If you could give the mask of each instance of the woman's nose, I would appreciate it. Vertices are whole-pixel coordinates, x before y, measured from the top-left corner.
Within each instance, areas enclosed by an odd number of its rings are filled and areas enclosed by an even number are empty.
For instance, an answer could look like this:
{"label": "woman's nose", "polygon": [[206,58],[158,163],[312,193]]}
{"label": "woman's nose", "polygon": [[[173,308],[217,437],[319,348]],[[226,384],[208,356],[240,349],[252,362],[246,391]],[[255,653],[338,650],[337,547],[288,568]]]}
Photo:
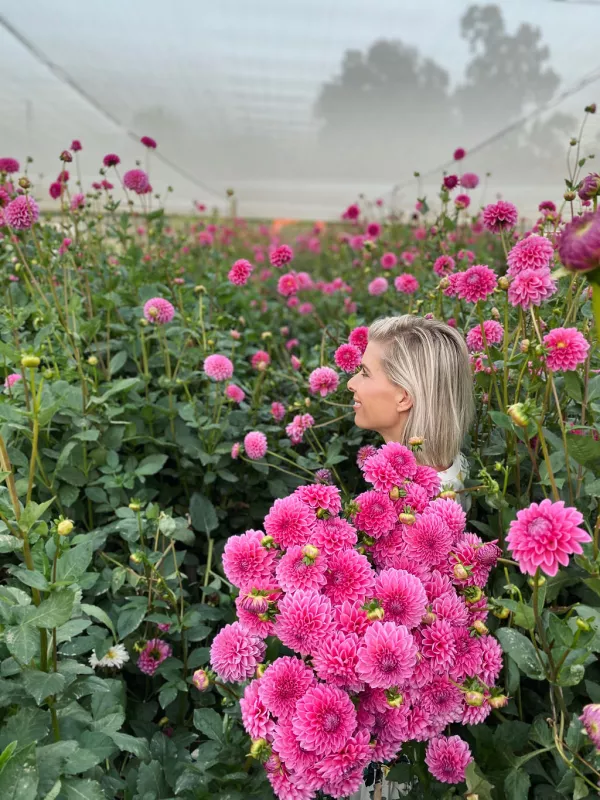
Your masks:
{"label": "woman's nose", "polygon": [[347,383],[347,389],[352,392],[353,392],[353,389],[351,384],[354,379],[355,378],[351,378]]}

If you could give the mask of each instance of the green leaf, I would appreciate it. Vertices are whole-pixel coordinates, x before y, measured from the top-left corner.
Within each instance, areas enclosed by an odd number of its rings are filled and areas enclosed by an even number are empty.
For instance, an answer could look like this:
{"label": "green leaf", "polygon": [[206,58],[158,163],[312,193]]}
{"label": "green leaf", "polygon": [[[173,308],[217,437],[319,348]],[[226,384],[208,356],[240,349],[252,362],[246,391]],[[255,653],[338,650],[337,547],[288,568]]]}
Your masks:
{"label": "green leaf", "polygon": [[79,495],[79,487],[73,486],[67,484],[63,484],[59,489],[58,496],[61,502],[66,508],[70,507],[74,504],[77,499]]}
{"label": "green leaf", "polygon": [[504,797],[508,800],[523,800],[528,797],[530,785],[530,777],[528,773],[523,770],[518,770],[514,769],[509,772],[504,781],[504,788],[505,792]]}
{"label": "green leaf", "polygon": [[93,543],[90,538],[72,547],[58,559],[56,575],[58,581],[75,581],[79,579],[90,565],[93,555]]}
{"label": "green leaf", "polygon": [[506,430],[513,430],[513,424],[510,417],[506,414],[500,411],[490,410],[488,414],[494,423],[499,427]]}
{"label": "green leaf", "polygon": [[23,540],[9,534],[0,534],[0,553],[6,553],[12,552],[23,549]]}
{"label": "green leaf", "polygon": [[170,685],[164,685],[159,693],[159,705],[164,709],[177,698],[177,690],[174,686]]}
{"label": "green leaf", "polygon": [[209,738],[216,741],[222,741],[223,733],[223,719],[213,709],[207,708],[199,708],[194,711],[193,720],[195,728],[199,730]]}
{"label": "green leaf", "polygon": [[127,391],[140,382],[140,378],[134,377],[136,378],[128,378],[122,379],[113,384],[105,393],[100,396],[95,396],[90,399],[89,405],[100,405],[106,402],[110,398],[116,394]]}
{"label": "green leaf", "polygon": [[116,641],[117,637],[115,629],[111,619],[105,611],[96,606],[81,603],[81,608],[82,612],[96,619],[108,627]]}
{"label": "green leaf", "polygon": [[21,664],[27,664],[39,653],[39,633],[36,628],[23,624],[17,627],[10,627],[5,630],[5,642],[11,655]]}
{"label": "green leaf", "polygon": [[53,628],[65,624],[70,618],[72,613],[75,596],[72,591],[64,590],[53,592],[48,599],[43,601],[38,607],[28,608],[26,614],[24,621],[29,625],[41,628]]}
{"label": "green leaf", "polygon": [[534,629],[535,625],[535,620],[533,610],[531,607],[522,602],[515,600],[502,598],[501,603],[513,613],[513,621],[515,625],[530,630]]}
{"label": "green leaf", "polygon": [[578,463],[597,472],[600,468],[600,441],[596,441],[592,436],[584,436],[567,434],[567,443],[569,455]]}
{"label": "green leaf", "polygon": [[530,640],[516,630],[509,628],[501,628],[496,631],[496,635],[503,649],[517,664],[522,672],[529,677],[538,680],[543,680],[545,676],[544,671],[538,660],[534,647]]}
{"label": "green leaf", "polygon": [[48,793],[44,796],[43,800],[56,800],[60,792],[62,787],[62,782],[58,778]]}
{"label": "green leaf", "polygon": [[127,361],[128,357],[126,351],[119,351],[112,357],[110,361],[109,370],[111,377],[121,370]]}
{"label": "green leaf", "polygon": [[22,567],[17,567],[11,571],[12,575],[22,583],[30,587],[45,591],[49,591],[49,585],[47,580],[42,573],[34,570],[29,570]]}
{"label": "green leaf", "polygon": [[569,371],[562,374],[565,388],[568,395],[577,402],[581,403],[583,395],[581,378],[579,376],[576,371]]}
{"label": "green leaf", "polygon": [[139,768],[137,784],[137,794],[144,800],[159,800],[165,792],[166,788],[163,775],[163,769],[159,761],[155,760],[148,763],[142,763]]}
{"label": "green leaf", "polygon": [[66,800],[108,800],[100,785],[97,781],[84,779],[72,778],[62,778],[62,792]]}
{"label": "green leaf", "polygon": [[0,748],[4,747],[16,739],[21,747],[32,743],[41,742],[46,736],[50,728],[50,713],[41,709],[30,707],[32,708],[20,708],[17,713],[9,717],[6,722],[0,733]]}
{"label": "green leaf", "polygon": [[33,669],[23,671],[23,683],[26,690],[35,700],[38,705],[41,705],[45,699],[53,695],[59,694],[63,691],[66,681],[64,675],[52,672],[48,673]]}
{"label": "green leaf", "polygon": [[585,667],[580,664],[570,664],[562,667],[557,679],[557,684],[561,686],[575,686],[583,680],[585,673]]}
{"label": "green leaf", "polygon": [[147,610],[146,606],[141,606],[139,607],[127,608],[120,612],[117,622],[117,628],[119,640],[123,639],[139,627],[145,616]]}
{"label": "green leaf", "polygon": [[552,747],[554,740],[553,735],[546,718],[543,714],[535,718],[535,720],[531,727],[529,736],[531,740],[536,742],[546,747]]}
{"label": "green leaf", "polygon": [[209,533],[218,527],[218,518],[214,507],[211,501],[206,497],[198,492],[194,492],[191,497],[190,504],[190,514],[193,527],[200,532]]}
{"label": "green leaf", "polygon": [[160,471],[164,466],[169,456],[162,454],[153,454],[143,459],[136,468],[135,471],[137,475],[153,475]]}
{"label": "green leaf", "polygon": [[12,756],[16,749],[18,743],[16,739],[6,746],[0,755],[0,772],[4,767],[7,762]]}
{"label": "green leaf", "polygon": [[122,733],[114,732],[110,732],[108,735],[110,736],[114,743],[119,749],[130,753],[143,760],[147,760],[149,757],[149,748],[146,740]]}
{"label": "green leaf", "polygon": [[19,527],[23,532],[28,532],[35,523],[54,502],[54,498],[53,498],[43,503],[38,504],[31,500],[26,506],[19,519]]}
{"label": "green leaf", "polygon": [[575,784],[573,794],[573,800],[581,800],[581,799],[589,796],[589,790],[588,786],[584,780],[579,777],[575,777]]}
{"label": "green leaf", "polygon": [[36,755],[36,745],[32,743],[13,755],[11,759],[6,763],[0,774],[0,797],[4,800],[36,800],[39,779]]}

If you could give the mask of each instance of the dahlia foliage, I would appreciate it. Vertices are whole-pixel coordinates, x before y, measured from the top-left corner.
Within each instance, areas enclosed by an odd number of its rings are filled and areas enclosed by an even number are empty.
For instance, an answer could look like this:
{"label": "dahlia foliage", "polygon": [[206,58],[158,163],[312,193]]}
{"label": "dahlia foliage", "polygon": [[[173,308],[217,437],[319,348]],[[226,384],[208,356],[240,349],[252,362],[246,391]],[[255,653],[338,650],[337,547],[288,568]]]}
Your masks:
{"label": "dahlia foliage", "polygon": [[[343,508],[339,488],[321,483],[300,486],[289,496],[276,500],[263,522],[264,531],[251,530],[227,540],[222,563],[227,578],[239,591],[236,601],[238,621],[223,628],[211,644],[211,665],[222,681],[247,683],[241,701],[243,725],[253,740],[253,753],[264,761],[268,778],[278,798],[309,799],[320,791],[335,798],[346,797],[362,785],[364,768],[371,762],[393,762],[408,741],[428,742],[426,762],[433,776],[446,783],[462,782],[471,757],[469,746],[456,735],[444,736],[448,724],[478,725],[507,699],[495,684],[502,666],[501,647],[486,627],[487,603],[483,590],[501,549],[465,530],[466,516],[453,492],[442,491],[435,470],[417,465],[413,451],[402,445],[390,442],[358,459],[370,488]],[[273,636],[291,652],[265,665],[266,640]]]}

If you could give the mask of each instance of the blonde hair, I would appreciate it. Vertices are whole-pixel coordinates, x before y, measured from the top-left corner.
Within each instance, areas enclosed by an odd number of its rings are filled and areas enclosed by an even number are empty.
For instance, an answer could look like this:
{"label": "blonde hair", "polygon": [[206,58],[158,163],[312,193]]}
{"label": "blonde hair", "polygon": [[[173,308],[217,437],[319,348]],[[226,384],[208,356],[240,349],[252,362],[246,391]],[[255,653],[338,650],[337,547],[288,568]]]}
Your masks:
{"label": "blonde hair", "polygon": [[387,317],[377,320],[369,326],[368,339],[384,345],[383,368],[390,381],[406,390],[413,401],[402,437],[402,443],[406,445],[411,437],[423,437],[423,449],[416,453],[418,463],[447,468],[457,456],[472,419],[474,409],[473,382],[468,350],[463,335],[440,320],[421,318],[409,315]]}

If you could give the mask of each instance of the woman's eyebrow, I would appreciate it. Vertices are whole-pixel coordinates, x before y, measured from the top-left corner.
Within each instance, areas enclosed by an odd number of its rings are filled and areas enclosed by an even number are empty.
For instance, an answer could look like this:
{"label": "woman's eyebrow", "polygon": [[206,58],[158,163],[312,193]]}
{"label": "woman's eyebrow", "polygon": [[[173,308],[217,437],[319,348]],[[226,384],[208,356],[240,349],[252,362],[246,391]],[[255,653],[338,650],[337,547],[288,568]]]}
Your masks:
{"label": "woman's eyebrow", "polygon": [[364,370],[368,372],[369,372],[369,370],[367,366],[361,361],[360,367]]}

